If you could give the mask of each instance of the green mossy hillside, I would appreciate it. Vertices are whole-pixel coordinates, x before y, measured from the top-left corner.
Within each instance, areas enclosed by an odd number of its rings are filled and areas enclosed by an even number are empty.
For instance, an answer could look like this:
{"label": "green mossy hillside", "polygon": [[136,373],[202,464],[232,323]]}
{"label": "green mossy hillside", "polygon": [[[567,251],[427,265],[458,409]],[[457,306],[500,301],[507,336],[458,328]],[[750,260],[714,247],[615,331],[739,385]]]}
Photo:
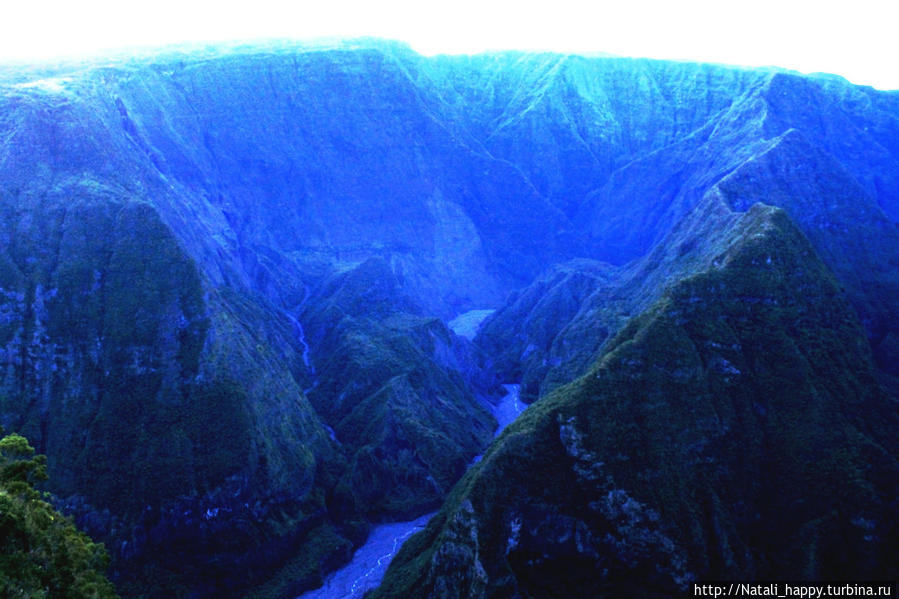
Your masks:
{"label": "green mossy hillside", "polygon": [[647,254],[617,269],[606,265],[603,277],[596,277],[596,265],[575,260],[553,270],[514,297],[485,323],[476,342],[496,357],[499,367],[522,375],[523,397],[533,400],[583,374],[618,330],[633,316],[640,313],[660,297],[663,291],[687,273],[710,267],[722,241],[733,237],[731,228],[741,214],[758,202],[783,208],[812,244],[821,260],[833,272],[865,329],[884,381],[896,376],[897,361],[891,359],[896,335],[899,298],[899,228],[891,222],[874,197],[833,156],[813,145],[805,133],[792,129],[757,146],[710,188],[697,205],[693,216],[677,221]]}
{"label": "green mossy hillside", "polygon": [[[132,597],[159,597],[192,592],[218,571],[210,593],[237,592],[266,577],[309,540],[310,529],[332,525],[324,520],[326,490],[335,486],[341,459],[302,392],[303,371],[287,320],[270,303],[249,291],[211,290],[197,266],[151,204],[118,196],[119,190],[65,184],[42,198],[27,192],[0,195],[0,363],[0,423],[23,432],[51,458],[48,487],[89,532],[109,545],[120,586]],[[326,562],[347,554],[345,545],[320,560]],[[222,573],[222,561],[229,562],[229,573]]]}
{"label": "green mossy hillside", "polygon": [[421,308],[405,295],[402,284],[386,259],[372,258],[345,272],[332,276],[310,300],[304,316],[311,343],[323,358],[317,365],[317,384],[308,391],[310,400],[332,429],[349,462],[335,490],[331,509],[337,513],[364,513],[373,521],[417,515],[437,506],[470,461],[488,443],[496,424],[486,407],[472,392],[483,369],[469,345],[462,345],[440,320],[421,316]]}
{"label": "green mossy hillside", "polygon": [[[713,268],[718,235],[728,238],[745,200],[810,199],[808,223],[784,206],[801,228],[812,225],[859,253],[855,261],[827,255],[808,229],[807,236],[847,290],[884,370],[897,363],[892,238],[886,231],[899,214],[899,106],[892,95],[831,78],[711,65],[548,54],[497,53],[471,57],[423,57],[400,45],[370,41],[317,44],[274,43],[207,47],[39,67],[13,67],[0,71],[0,423],[24,434],[50,459],[50,488],[88,532],[103,534],[120,578],[131,595],[225,597],[274,578],[261,592],[288,594],[318,580],[363,539],[369,521],[434,506],[490,437],[493,422],[480,397],[491,392],[490,360],[453,336],[440,321],[472,309],[498,308],[504,296],[564,260],[610,261],[616,267],[563,265],[540,292],[519,294],[519,310],[507,313],[492,346],[504,374],[522,374],[525,396],[542,396],[585,372],[618,331],[684,277]],[[683,232],[678,223],[731,173],[709,220]],[[848,220],[822,210],[842,198],[859,206]],[[851,225],[879,205],[884,215]],[[618,295],[592,295],[595,284]]]}
{"label": "green mossy hillside", "polygon": [[[203,443],[221,444],[221,450],[241,452],[241,440],[227,445],[202,425],[227,429],[236,423],[219,421],[236,416],[233,410],[197,413],[205,404],[192,396],[209,392],[196,379],[208,325],[199,274],[149,204],[82,197],[41,199],[4,196],[0,208],[0,225],[9,235],[2,251],[9,267],[0,279],[6,318],[0,341],[5,348],[0,409],[4,425],[22,430],[43,450],[55,457],[50,471],[53,490],[61,495],[83,493],[90,502],[124,514],[138,511],[188,488],[209,487],[222,477],[222,469],[195,468],[182,460]],[[136,467],[142,476],[130,476]]]}
{"label": "green mossy hillside", "polygon": [[899,248],[899,229],[878,204],[875,195],[860,185],[847,169],[826,152],[814,146],[800,130],[791,129],[772,141],[768,149],[721,180],[717,185],[723,199],[733,209],[743,211],[757,201],[783,208],[808,238],[825,264],[829,267],[846,291],[847,297],[856,311],[872,345],[876,360],[881,369],[895,376],[899,374],[899,362],[889,359],[889,337],[899,335]]}
{"label": "green mossy hillside", "polygon": [[827,268],[783,211],[758,204],[738,218],[732,242],[721,245],[713,266],[676,282],[651,308],[627,323],[586,375],[533,404],[498,440],[453,491],[440,514],[399,553],[375,597],[483,596],[664,596],[679,592],[695,579],[895,578],[899,552],[896,542],[897,418],[896,404],[880,386],[863,328]]}

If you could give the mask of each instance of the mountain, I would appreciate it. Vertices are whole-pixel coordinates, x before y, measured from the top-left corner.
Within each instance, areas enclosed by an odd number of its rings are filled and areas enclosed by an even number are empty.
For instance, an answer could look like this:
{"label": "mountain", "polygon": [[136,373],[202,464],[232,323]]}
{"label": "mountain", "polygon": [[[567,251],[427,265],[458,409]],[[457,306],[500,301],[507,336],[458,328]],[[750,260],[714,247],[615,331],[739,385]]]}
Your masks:
{"label": "mountain", "polygon": [[[621,339],[646,327],[706,342],[691,322],[711,324],[699,313],[673,326],[656,311],[698,277],[731,276],[737,266],[714,261],[761,252],[750,235],[763,234],[798,271],[776,271],[808,282],[809,298],[756,272],[744,297],[791,301],[818,318],[788,325],[792,312],[763,318],[769,304],[756,305],[759,323],[728,335],[772,344],[789,364],[807,364],[791,381],[799,397],[821,397],[838,433],[826,433],[823,416],[804,428],[774,431],[763,421],[732,420],[778,440],[768,457],[735,458],[726,442],[708,449],[736,486],[746,484],[766,459],[784,459],[806,437],[826,455],[849,438],[846,462],[834,462],[833,472],[853,474],[863,521],[879,528],[896,449],[871,428],[888,420],[899,390],[899,242],[899,95],[848,84],[839,78],[715,65],[513,52],[423,58],[399,43],[363,40],[320,45],[279,43],[201,47],[67,64],[4,68],[0,82],[0,425],[23,433],[47,457],[54,503],[108,548],[119,593],[129,597],[296,596],[349,558],[374,523],[414,517],[443,505],[444,521],[475,475],[525,493],[486,459],[454,487],[474,457],[486,450],[496,424],[490,412],[503,383],[522,381],[522,398],[539,406],[571,402],[566,418],[589,412],[580,380],[620,353]],[[738,412],[782,377],[739,352],[722,356],[748,381],[740,397],[724,394]],[[762,561],[778,557],[744,537],[740,511],[720,515],[741,552],[739,572],[765,572]],[[701,572],[705,557],[682,527],[659,532],[677,544],[670,572]],[[472,342],[454,334],[446,322],[472,309],[496,309]],[[614,479],[663,521],[685,505],[677,493],[666,508],[616,470]],[[689,379],[690,393],[718,398],[713,365]],[[695,297],[729,316],[735,303],[704,290]],[[794,500],[815,503],[807,514],[824,513],[817,488]],[[839,518],[809,531],[849,530]],[[785,465],[784,474],[834,481]],[[773,412],[799,410],[780,394]],[[550,485],[543,471],[535,465],[533,485]],[[688,429],[691,416],[663,406]],[[688,463],[672,462],[671,469],[697,476]],[[689,522],[708,534],[711,521],[697,517]],[[553,509],[559,497],[547,497],[533,509]],[[536,452],[522,436],[522,459]],[[645,452],[645,438],[627,450]]]}
{"label": "mountain", "polygon": [[[790,128],[709,188],[732,210],[742,212],[759,202],[783,208],[811,241],[822,260],[836,274],[866,329],[881,368],[895,376],[899,363],[889,357],[899,328],[895,307],[899,304],[899,230],[840,163],[813,145],[798,130]],[[498,368],[523,379],[525,395],[533,400],[582,373],[603,346],[628,319],[644,310],[664,289],[695,268],[693,249],[709,239],[733,235],[711,212],[707,219],[681,219],[666,237],[643,256],[616,270],[609,265],[572,263],[559,267],[567,275],[551,274],[537,280],[491,317],[482,329],[480,342],[490,355],[503,356]]]}
{"label": "mountain", "polygon": [[[411,299],[404,300],[403,288],[387,261],[376,256],[324,283],[317,295],[309,299],[310,310],[301,315],[309,331],[308,341],[325,357],[318,367],[316,385],[306,391],[311,403],[326,422],[334,423],[332,429],[351,457],[348,470],[336,488],[334,506],[348,502],[354,506],[347,513],[362,513],[375,520],[388,516],[411,515],[437,507],[473,457],[490,441],[497,422],[474,392],[486,395],[491,391],[489,374],[484,373],[483,359],[436,318],[424,316]],[[484,384],[478,389],[479,376]]]}
{"label": "mountain", "polygon": [[716,210],[701,205],[692,218],[704,222],[714,215],[732,234],[689,250],[701,266],[672,286],[649,308],[626,324],[584,376],[537,401],[508,429],[455,488],[438,516],[403,548],[374,597],[589,596],[667,596],[688,590],[693,580],[861,577],[890,579],[896,575],[896,443],[897,405],[880,386],[862,328],[828,269],[782,210],[758,204],[734,218],[713,193],[706,199]]}

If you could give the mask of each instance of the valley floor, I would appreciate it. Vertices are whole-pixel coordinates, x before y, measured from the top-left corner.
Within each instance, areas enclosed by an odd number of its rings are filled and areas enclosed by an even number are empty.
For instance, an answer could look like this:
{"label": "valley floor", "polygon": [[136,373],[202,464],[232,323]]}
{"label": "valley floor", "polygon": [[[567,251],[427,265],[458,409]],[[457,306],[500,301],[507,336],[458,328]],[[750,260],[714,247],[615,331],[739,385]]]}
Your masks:
{"label": "valley floor", "polygon": [[[434,513],[432,512],[409,521],[388,523],[373,528],[366,542],[356,550],[350,562],[330,575],[323,586],[300,595],[297,599],[359,599],[368,591],[379,585],[391,561],[407,539],[425,527]],[[494,414],[499,424],[496,432],[497,436],[523,412],[527,405],[521,402],[519,395],[520,386],[516,384],[505,384],[507,393],[493,409]],[[478,461],[481,456],[477,456],[474,461]]]}

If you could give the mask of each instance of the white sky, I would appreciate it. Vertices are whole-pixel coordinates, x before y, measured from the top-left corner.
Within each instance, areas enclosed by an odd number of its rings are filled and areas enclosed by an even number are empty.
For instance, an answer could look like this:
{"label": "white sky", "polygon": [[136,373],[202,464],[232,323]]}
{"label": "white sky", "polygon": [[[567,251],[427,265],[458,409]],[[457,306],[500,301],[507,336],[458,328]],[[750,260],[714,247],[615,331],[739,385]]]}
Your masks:
{"label": "white sky", "polygon": [[368,1],[326,0],[289,2],[273,0],[156,0],[152,2],[125,0],[10,0],[0,12],[0,61],[44,59],[126,47],[159,45],[189,41],[249,40],[267,37],[305,38],[339,36],[375,36],[406,41],[420,53],[472,53],[488,49],[543,49],[706,61],[755,66],[775,65],[805,72],[821,71],[839,74],[855,83],[872,85],[881,89],[899,89],[899,0],[804,1],[786,0],[619,0],[615,2],[560,0],[520,0]]}

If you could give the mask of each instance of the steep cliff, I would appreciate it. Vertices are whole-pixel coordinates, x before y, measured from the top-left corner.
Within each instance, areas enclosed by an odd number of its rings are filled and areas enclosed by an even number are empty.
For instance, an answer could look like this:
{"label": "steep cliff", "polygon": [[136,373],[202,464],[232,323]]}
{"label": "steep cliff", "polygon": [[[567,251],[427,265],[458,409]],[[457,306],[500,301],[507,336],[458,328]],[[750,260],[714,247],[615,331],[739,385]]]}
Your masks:
{"label": "steep cliff", "polygon": [[[896,443],[897,405],[879,385],[865,334],[826,266],[818,260],[811,245],[781,210],[757,204],[727,224],[732,234],[714,243],[698,242],[697,268],[668,289],[657,302],[626,325],[584,376],[539,401],[508,429],[457,486],[437,517],[402,549],[374,597],[591,596],[671,596],[697,579],[861,576],[891,578],[896,576]],[[709,211],[699,210],[694,218],[709,219]]]}
{"label": "steep cliff", "polygon": [[[279,44],[201,48],[77,64],[5,69],[0,83],[0,423],[25,433],[49,459],[52,491],[60,505],[109,548],[118,586],[126,596],[231,596],[255,590],[266,596],[287,596],[315,585],[363,540],[371,522],[414,515],[438,505],[471,460],[489,442],[494,425],[485,404],[498,383],[522,378],[525,396],[535,399],[583,374],[630,320],[664,297],[670,286],[709,268],[708,253],[742,238],[737,231],[759,201],[783,207],[838,279],[864,327],[884,384],[897,391],[897,231],[899,108],[895,95],[857,87],[835,78],[684,63],[519,53],[425,58],[398,44],[365,40],[322,46]],[[500,308],[473,345],[453,335],[443,322],[473,308]]]}
{"label": "steep cliff", "polygon": [[[899,330],[896,308],[899,304],[899,228],[840,162],[812,143],[799,130],[791,129],[759,146],[753,153],[710,188],[709,192],[721,197],[730,210],[741,212],[760,202],[783,208],[813,244],[819,256],[836,275],[865,328],[877,362],[887,376],[895,376],[897,364],[891,357]],[[571,262],[563,268],[569,274],[561,280],[554,273],[538,280],[491,316],[482,329],[478,343],[497,358],[501,370],[522,376],[524,396],[533,400],[582,373],[625,322],[657,299],[664,289],[695,267],[695,248],[708,240],[731,234],[715,215],[727,209],[709,204],[698,208],[707,212],[707,219],[681,219],[645,255],[617,269],[606,265],[604,277],[594,277],[597,266]],[[552,291],[544,289],[551,279]]]}
{"label": "steep cliff", "polygon": [[350,463],[335,492],[332,512],[362,513],[375,520],[419,513],[438,506],[474,456],[491,440],[496,424],[484,401],[474,395],[486,396],[492,389],[481,359],[439,319],[422,315],[421,308],[408,296],[396,274],[384,259],[375,257],[325,282],[309,302],[310,307],[303,315],[309,339],[324,358],[318,362],[315,385],[306,392],[314,406],[346,450]]}

